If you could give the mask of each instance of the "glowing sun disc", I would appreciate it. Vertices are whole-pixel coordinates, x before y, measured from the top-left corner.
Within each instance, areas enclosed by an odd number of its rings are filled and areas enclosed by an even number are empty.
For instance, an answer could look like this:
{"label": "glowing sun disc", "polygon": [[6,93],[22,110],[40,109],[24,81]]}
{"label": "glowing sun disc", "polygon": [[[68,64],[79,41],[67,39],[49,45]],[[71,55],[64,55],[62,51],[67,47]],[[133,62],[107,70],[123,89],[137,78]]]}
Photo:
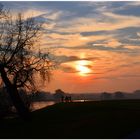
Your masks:
{"label": "glowing sun disc", "polygon": [[83,60],[80,61],[79,60],[76,66],[76,69],[79,73],[81,76],[85,76],[92,71],[91,70],[91,69],[87,67],[88,62],[87,62]]}

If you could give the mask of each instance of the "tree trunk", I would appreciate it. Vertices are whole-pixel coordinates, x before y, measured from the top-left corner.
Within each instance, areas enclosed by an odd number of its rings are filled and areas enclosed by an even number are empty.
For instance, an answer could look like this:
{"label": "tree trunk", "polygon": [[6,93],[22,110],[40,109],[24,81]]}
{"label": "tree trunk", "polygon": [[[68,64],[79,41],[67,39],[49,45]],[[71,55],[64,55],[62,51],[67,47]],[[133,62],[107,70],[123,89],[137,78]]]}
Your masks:
{"label": "tree trunk", "polygon": [[17,87],[12,84],[8,78],[6,73],[4,69],[5,68],[0,68],[0,71],[2,79],[6,86],[7,91],[9,94],[12,100],[13,104],[15,107],[20,117],[21,117],[25,120],[29,120],[30,118],[30,114],[29,110],[25,105],[20,96],[18,92]]}

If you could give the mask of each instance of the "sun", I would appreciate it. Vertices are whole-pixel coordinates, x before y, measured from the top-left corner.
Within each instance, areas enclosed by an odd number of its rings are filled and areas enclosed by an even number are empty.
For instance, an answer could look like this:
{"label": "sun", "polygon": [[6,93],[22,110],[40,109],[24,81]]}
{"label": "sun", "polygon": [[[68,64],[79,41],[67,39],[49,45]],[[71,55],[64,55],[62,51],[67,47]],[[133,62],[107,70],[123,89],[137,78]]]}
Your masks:
{"label": "sun", "polygon": [[83,60],[79,60],[81,61],[77,61],[76,65],[76,69],[79,73],[81,76],[87,76],[91,71],[91,69],[87,66],[89,65],[89,61]]}
{"label": "sun", "polygon": [[90,71],[90,69],[85,66],[79,65],[77,65],[76,69],[79,71],[80,75],[84,75],[83,76],[89,73]]}

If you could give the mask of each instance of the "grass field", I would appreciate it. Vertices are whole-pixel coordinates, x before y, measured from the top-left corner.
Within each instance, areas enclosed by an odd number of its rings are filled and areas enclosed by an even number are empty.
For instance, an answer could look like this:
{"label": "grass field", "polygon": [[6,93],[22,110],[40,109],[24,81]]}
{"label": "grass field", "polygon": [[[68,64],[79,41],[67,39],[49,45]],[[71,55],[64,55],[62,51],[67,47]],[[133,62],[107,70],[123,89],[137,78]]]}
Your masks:
{"label": "grass field", "polygon": [[59,103],[37,111],[31,113],[33,118],[31,122],[24,122],[18,118],[12,119],[7,119],[1,120],[0,125],[0,138],[62,138],[81,138],[79,139],[86,138],[108,138],[106,139],[113,138],[125,138],[129,134],[134,131],[140,128],[140,100],[122,100],[118,101],[101,101],[89,102]]}

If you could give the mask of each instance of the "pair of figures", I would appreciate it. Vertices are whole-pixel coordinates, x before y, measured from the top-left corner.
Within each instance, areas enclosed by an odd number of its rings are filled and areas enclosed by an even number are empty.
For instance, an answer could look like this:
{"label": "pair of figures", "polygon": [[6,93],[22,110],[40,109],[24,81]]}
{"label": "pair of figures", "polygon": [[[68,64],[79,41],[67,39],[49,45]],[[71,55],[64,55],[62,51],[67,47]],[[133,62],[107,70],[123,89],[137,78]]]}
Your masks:
{"label": "pair of figures", "polygon": [[64,96],[66,97],[62,96],[61,99],[62,102],[71,102],[72,100],[71,101],[71,96]]}

